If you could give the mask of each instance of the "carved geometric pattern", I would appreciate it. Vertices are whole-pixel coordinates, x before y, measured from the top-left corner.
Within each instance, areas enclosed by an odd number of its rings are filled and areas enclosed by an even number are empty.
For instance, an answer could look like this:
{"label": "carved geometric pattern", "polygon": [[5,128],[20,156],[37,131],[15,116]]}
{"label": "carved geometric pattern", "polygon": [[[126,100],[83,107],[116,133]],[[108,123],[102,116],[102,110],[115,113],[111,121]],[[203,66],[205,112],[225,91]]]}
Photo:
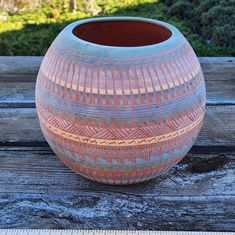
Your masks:
{"label": "carved geometric pattern", "polygon": [[52,44],[43,60],[38,74],[36,88],[36,106],[42,130],[49,144],[62,161],[71,168],[83,176],[100,182],[121,184],[140,182],[154,177],[174,165],[184,157],[195,141],[201,128],[205,112],[205,83],[199,62],[191,47],[184,37],[179,32],[179,37],[167,47],[159,51],[155,50],[148,54],[120,56],[110,56],[112,52],[105,54],[96,54],[70,38],[70,32],[65,29],[59,35]]}

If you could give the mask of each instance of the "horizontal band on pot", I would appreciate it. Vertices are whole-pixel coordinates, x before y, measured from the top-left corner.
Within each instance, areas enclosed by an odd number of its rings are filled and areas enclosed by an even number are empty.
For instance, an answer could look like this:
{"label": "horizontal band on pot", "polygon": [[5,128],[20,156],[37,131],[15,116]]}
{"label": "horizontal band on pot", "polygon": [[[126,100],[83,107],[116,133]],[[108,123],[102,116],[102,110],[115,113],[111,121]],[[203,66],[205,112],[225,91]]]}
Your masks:
{"label": "horizontal band on pot", "polygon": [[[97,88],[80,86],[71,82],[62,80],[50,75],[45,71],[42,69],[41,71],[48,80],[52,81],[56,85],[77,91],[88,93],[98,94],[105,95],[105,94],[112,95],[117,94],[115,95],[120,95],[125,94],[123,95],[138,94],[144,94],[148,92],[148,93],[165,90],[169,90],[170,88],[174,88],[180,85],[184,85],[187,82],[189,82],[201,71],[200,66],[197,66],[196,71],[192,70],[188,75],[189,76],[181,77],[177,80],[178,79],[174,79],[174,82],[171,81],[167,83],[169,84],[164,84],[156,86],[152,87],[154,86],[144,88],[134,89],[122,89],[124,90],[119,89],[113,90],[115,89],[99,89]],[[157,78],[152,78],[155,79]]]}
{"label": "horizontal band on pot", "polygon": [[41,123],[47,128],[51,131],[66,138],[74,140],[79,142],[105,146],[132,146],[144,144],[149,144],[156,143],[170,139],[175,138],[191,130],[195,127],[199,125],[202,121],[204,117],[204,111],[201,116],[195,121],[193,122],[189,125],[179,130],[166,134],[148,138],[123,140],[112,140],[100,139],[92,138],[84,136],[73,134],[70,133],[57,128],[49,124],[42,118],[40,118]]}
{"label": "horizontal band on pot", "polygon": [[[106,169],[100,170],[82,166],[82,165],[77,164],[66,159],[60,156],[59,157],[65,164],[76,172],[85,177],[92,179],[96,181],[105,183],[126,184],[145,181],[146,180],[154,177],[159,174],[159,173],[168,169],[174,165],[181,160],[184,156],[185,155],[182,155],[177,158],[173,159],[165,164],[160,166],[151,166],[147,168],[138,170],[126,171],[119,170],[113,171]],[[135,169],[135,167],[132,168]]]}

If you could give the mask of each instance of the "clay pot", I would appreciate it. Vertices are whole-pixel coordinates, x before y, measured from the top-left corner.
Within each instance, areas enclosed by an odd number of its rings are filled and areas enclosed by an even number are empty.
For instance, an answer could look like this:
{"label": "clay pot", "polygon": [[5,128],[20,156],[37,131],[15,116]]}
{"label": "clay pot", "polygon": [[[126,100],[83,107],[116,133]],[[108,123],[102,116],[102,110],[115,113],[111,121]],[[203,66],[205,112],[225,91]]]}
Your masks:
{"label": "clay pot", "polygon": [[150,19],[130,17],[113,17],[109,18],[97,18],[81,20],[68,25],[56,38],[45,55],[38,74],[36,89],[36,105],[41,127],[47,141],[58,157],[69,167],[81,175],[92,180],[109,184],[129,184],[145,181],[155,177],[176,164],[185,156],[195,141],[202,125],[205,111],[205,83],[199,62],[192,48],[183,35],[172,25],[159,21]]}

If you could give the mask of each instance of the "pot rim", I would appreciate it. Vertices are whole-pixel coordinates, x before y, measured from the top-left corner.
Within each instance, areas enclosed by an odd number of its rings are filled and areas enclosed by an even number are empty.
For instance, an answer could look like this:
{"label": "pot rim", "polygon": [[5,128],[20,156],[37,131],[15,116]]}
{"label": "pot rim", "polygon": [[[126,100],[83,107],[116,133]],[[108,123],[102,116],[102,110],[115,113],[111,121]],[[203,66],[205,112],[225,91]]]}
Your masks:
{"label": "pot rim", "polygon": [[[88,45],[98,47],[102,49],[116,49],[125,51],[142,49],[161,48],[165,46],[169,46],[170,45],[179,39],[183,37],[181,33],[177,28],[170,24],[165,22],[153,19],[141,17],[120,16],[116,16],[114,17],[96,17],[79,20],[74,22],[70,24],[65,28],[71,35],[72,39],[78,42],[79,43]],[[140,21],[159,25],[163,26],[171,32],[171,36],[165,40],[161,42],[147,45],[137,46],[114,46],[98,44],[96,43],[87,41],[80,38],[75,35],[74,35],[73,31],[77,26],[88,23],[100,21],[124,21],[122,20],[129,21]]]}

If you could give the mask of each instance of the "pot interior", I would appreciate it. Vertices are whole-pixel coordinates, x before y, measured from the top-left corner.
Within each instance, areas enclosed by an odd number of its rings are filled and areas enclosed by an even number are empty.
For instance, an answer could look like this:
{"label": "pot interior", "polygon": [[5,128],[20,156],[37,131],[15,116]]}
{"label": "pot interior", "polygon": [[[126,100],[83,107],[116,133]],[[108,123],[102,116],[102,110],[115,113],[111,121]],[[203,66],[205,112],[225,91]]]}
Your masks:
{"label": "pot interior", "polygon": [[170,30],[162,25],[138,20],[100,20],[77,25],[73,30],[73,34],[77,37],[81,39],[92,43],[109,46],[130,47],[143,46],[155,44],[162,42],[168,39],[172,34]]}

